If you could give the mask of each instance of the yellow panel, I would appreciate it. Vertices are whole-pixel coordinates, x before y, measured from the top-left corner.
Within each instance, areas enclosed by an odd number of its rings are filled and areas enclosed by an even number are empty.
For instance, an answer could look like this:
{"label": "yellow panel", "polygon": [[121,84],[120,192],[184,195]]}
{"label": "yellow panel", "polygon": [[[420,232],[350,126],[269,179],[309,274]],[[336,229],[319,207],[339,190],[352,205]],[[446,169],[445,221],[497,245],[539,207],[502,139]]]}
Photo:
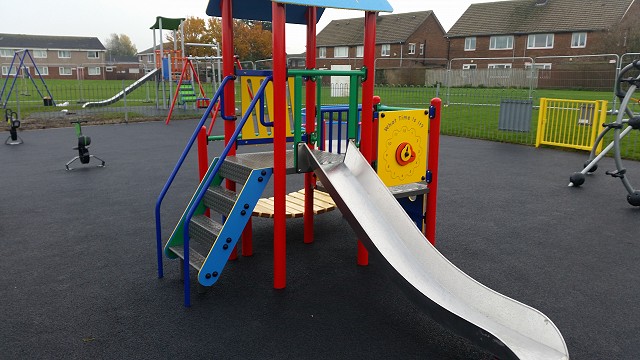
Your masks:
{"label": "yellow panel", "polygon": [[[266,127],[261,124],[259,120],[259,108],[260,104],[259,102],[242,130],[242,140],[273,138],[273,131],[272,127]],[[256,94],[265,78],[261,76],[241,76],[241,94],[242,114],[246,113],[252,100],[254,94]],[[287,92],[286,96],[287,100],[287,107],[286,124],[287,134],[292,134],[293,110],[293,78],[289,78]],[[274,113],[273,104],[273,84],[269,83],[265,90],[265,117],[264,122],[271,122],[273,118],[272,114]]]}
{"label": "yellow panel", "polygon": [[378,162],[377,171],[379,176],[388,187],[422,181],[427,169],[427,152],[429,119],[425,110],[408,110],[402,111],[381,112],[379,119],[378,142]]}

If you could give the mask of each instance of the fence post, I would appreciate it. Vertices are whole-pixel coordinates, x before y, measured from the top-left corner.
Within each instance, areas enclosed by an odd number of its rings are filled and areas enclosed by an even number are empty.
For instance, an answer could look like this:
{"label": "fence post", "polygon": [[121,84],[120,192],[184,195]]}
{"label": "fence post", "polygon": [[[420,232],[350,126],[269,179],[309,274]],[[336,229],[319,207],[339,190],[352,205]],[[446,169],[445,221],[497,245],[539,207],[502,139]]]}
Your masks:
{"label": "fence post", "polygon": [[125,123],[128,123],[128,113],[126,93],[125,81],[123,78],[122,83],[123,98],[123,102],[125,113]]}
{"label": "fence post", "polygon": [[544,135],[544,126],[545,128],[544,120],[546,116],[547,103],[547,99],[545,98],[540,98],[539,114],[538,119],[536,138],[536,142],[535,147],[539,147],[542,139]]}

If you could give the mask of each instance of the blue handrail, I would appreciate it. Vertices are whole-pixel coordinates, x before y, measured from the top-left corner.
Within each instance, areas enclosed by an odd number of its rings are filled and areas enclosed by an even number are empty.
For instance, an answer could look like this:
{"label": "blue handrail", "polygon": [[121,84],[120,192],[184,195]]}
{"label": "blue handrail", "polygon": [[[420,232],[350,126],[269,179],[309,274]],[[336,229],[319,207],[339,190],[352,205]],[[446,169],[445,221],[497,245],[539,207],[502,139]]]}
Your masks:
{"label": "blue handrail", "polygon": [[172,172],[164,186],[157,200],[155,210],[156,232],[158,267],[158,277],[163,278],[162,251],[162,246],[161,223],[160,210],[161,204],[168,190],[175,178],[186,157],[194,143],[202,126],[208,118],[215,104],[219,98],[221,102],[221,108],[224,100],[223,91],[225,86],[228,81],[235,80],[235,76],[231,75],[224,78],[209,104],[195,130],[182,153]]}
{"label": "blue handrail", "polygon": [[243,127],[247,121],[265,90],[268,83],[273,80],[273,76],[267,76],[254,96],[248,108],[242,118],[239,122],[234,132],[217,161],[208,178],[204,179],[203,185],[200,190],[195,196],[194,200],[186,211],[186,216],[183,223],[184,259],[184,286],[185,306],[190,306],[190,282],[189,273],[190,267],[189,260],[189,227],[190,221],[194,215],[198,206],[212,182],[231,149],[233,147]]}

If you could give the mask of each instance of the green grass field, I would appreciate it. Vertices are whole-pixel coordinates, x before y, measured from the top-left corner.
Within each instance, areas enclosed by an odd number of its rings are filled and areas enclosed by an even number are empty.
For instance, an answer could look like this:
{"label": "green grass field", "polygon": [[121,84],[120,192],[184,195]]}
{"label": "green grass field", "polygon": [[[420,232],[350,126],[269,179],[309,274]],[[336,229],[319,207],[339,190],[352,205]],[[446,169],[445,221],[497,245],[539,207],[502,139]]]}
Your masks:
{"label": "green grass field", "polygon": [[[383,105],[418,108],[427,107],[432,98],[438,96],[443,100],[442,125],[442,133],[448,135],[524,144],[534,145],[536,138],[539,98],[551,98],[581,100],[605,100],[609,102],[608,109],[613,107],[613,91],[600,91],[541,89],[530,91],[526,89],[480,88],[450,88],[387,86],[377,86],[374,93],[381,97]],[[102,80],[47,80],[47,86],[57,104],[68,103],[65,109],[72,111],[81,110],[83,102],[104,100],[113,96],[134,81]],[[529,132],[502,131],[498,129],[498,122],[501,99],[527,100],[531,97],[534,106]],[[31,82],[18,79],[6,107],[14,109],[18,106],[15,98],[19,97],[22,118],[28,118],[34,114],[59,112],[61,107],[45,107],[41,98]],[[144,112],[135,108],[142,106],[156,106],[156,83],[150,80],[127,96],[127,111],[133,116],[146,117]],[[623,143],[623,157],[640,160],[640,133],[634,130]],[[125,105],[122,100],[107,107],[99,108],[91,116],[103,116],[109,118],[120,116]],[[347,104],[348,97],[332,97],[330,87],[323,87],[322,96],[323,104]],[[41,82],[35,81],[42,94],[47,94]],[[206,85],[205,90],[210,97],[214,92],[210,85]],[[8,81],[2,101],[6,99],[11,81]],[[240,108],[239,91],[236,91],[237,108]],[[634,103],[634,111],[640,112],[640,105]],[[167,84],[164,97],[169,98],[169,89]],[[615,121],[615,117],[609,116],[607,122]],[[605,140],[610,141],[611,135]]]}

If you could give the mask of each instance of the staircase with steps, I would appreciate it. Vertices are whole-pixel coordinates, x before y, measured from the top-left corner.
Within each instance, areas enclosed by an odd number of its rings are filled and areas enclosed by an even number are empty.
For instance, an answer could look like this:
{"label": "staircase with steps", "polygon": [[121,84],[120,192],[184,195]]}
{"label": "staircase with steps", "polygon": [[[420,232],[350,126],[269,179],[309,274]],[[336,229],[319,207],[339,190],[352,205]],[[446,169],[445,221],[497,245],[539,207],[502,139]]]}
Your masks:
{"label": "staircase with steps", "polygon": [[[272,174],[272,164],[241,157],[229,156],[220,166],[217,175],[212,174],[218,159],[214,160],[191,200],[187,209],[194,205],[199,193],[204,192],[193,216],[189,222],[189,246],[185,248],[184,226],[187,216],[187,210],[185,210],[164,249],[166,255],[170,258],[178,258],[188,261],[191,267],[198,271],[198,282],[204,286],[211,286],[216,282],[252,214],[253,210]],[[237,191],[227,190],[222,183],[225,178],[236,183]],[[211,185],[205,189],[205,184],[212,176]],[[206,216],[207,208],[210,212],[210,216]]]}
{"label": "staircase with steps", "polygon": [[180,85],[179,92],[179,105],[183,105],[187,103],[191,103],[196,102],[197,98],[198,98],[195,92],[193,84],[189,82],[184,82]]}

